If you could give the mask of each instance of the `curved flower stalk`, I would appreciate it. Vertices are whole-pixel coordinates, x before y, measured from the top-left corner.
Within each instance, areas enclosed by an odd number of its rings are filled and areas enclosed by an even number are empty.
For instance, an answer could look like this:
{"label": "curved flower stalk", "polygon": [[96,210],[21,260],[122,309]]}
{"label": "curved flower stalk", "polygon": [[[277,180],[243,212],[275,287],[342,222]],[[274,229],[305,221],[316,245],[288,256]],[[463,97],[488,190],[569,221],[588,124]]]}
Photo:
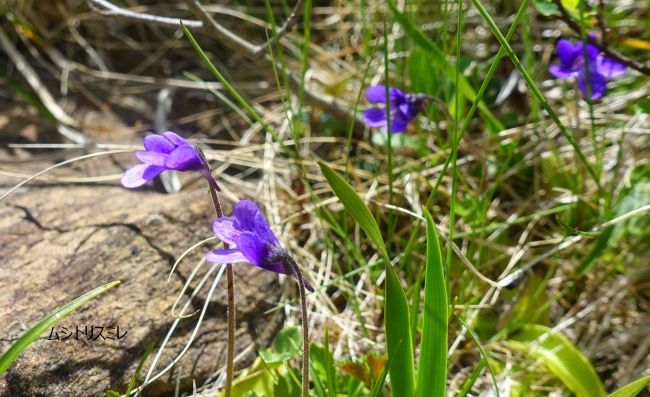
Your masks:
{"label": "curved flower stalk", "polygon": [[[145,137],[143,143],[146,150],[135,152],[136,156],[142,163],[135,166],[126,171],[121,180],[122,185],[128,188],[133,188],[141,186],[153,179],[165,170],[187,171],[200,171],[208,183],[212,200],[217,217],[224,215],[216,192],[221,190],[212,175],[207,161],[202,151],[196,146],[172,131],[168,131],[162,134],[156,134]],[[226,397],[230,397],[232,392],[232,383],[234,375],[235,328],[236,320],[235,316],[234,275],[231,263],[226,263],[227,287],[227,336],[226,379],[224,392]],[[223,247],[228,248],[226,242]]]}
{"label": "curved flower stalk", "polygon": [[[431,101],[431,97],[421,94],[411,94],[405,93],[398,89],[393,87],[389,87],[390,127],[391,133],[400,133],[406,130],[409,123],[423,110],[425,105]],[[373,107],[365,110],[363,117],[364,123],[371,128],[387,127],[388,120],[386,108]],[[382,85],[375,85],[367,88],[366,93],[366,98],[370,103],[381,104],[386,104],[386,86]]]}
{"label": "curved flower stalk", "polygon": [[607,85],[607,79],[619,77],[625,73],[626,66],[618,61],[603,54],[593,44],[587,43],[586,48],[588,67],[588,76],[585,69],[584,46],[582,42],[573,43],[569,40],[565,39],[559,39],[556,44],[556,50],[559,60],[559,64],[550,65],[548,69],[553,76],[559,79],[566,79],[576,77],[579,89],[586,98],[587,94],[587,80],[589,81],[591,90],[591,99],[595,100],[600,98],[605,94]]}
{"label": "curved flower stalk", "polygon": [[212,188],[221,191],[211,174],[209,166],[201,150],[196,146],[172,131],[168,131],[160,135],[150,135],[144,138],[143,143],[146,151],[135,151],[136,157],[143,163],[134,166],[126,171],[121,180],[123,186],[129,188],[139,187],[152,180],[161,173],[168,170],[185,171],[200,171]]}
{"label": "curved flower stalk", "polygon": [[242,200],[233,205],[233,217],[221,216],[213,222],[213,231],[225,244],[233,245],[237,248],[228,248],[211,251],[206,255],[206,261],[216,264],[239,263],[248,263],[270,271],[294,277],[298,281],[302,315],[303,339],[303,396],[307,397],[309,388],[309,344],[307,310],[305,294],[305,289],[313,292],[311,285],[305,281],[301,272],[295,261],[281,245],[268,224],[263,214],[257,205],[249,200]]}

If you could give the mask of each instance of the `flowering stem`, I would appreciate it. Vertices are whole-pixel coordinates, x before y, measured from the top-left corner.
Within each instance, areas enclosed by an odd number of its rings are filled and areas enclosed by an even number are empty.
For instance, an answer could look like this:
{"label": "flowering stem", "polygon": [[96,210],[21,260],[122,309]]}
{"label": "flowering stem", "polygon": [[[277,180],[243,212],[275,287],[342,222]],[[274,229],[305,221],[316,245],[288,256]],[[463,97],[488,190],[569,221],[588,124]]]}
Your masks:
{"label": "flowering stem", "polygon": [[[234,361],[235,339],[235,325],[236,321],[234,291],[234,276],[232,264],[226,264],[227,288],[227,349],[226,368],[225,397],[230,397],[234,375]],[[217,194],[215,187],[210,183],[210,191],[215,211],[217,217],[221,217],[223,213]],[[224,242],[224,249],[229,249],[228,244]]]}
{"label": "flowering stem", "polygon": [[308,318],[305,289],[305,282],[302,274],[298,266],[294,260],[287,255],[283,259],[283,264],[288,273],[296,276],[299,286],[299,295],[301,303],[301,316],[303,339],[303,351],[302,374],[302,397],[308,397],[309,393],[309,339]]}

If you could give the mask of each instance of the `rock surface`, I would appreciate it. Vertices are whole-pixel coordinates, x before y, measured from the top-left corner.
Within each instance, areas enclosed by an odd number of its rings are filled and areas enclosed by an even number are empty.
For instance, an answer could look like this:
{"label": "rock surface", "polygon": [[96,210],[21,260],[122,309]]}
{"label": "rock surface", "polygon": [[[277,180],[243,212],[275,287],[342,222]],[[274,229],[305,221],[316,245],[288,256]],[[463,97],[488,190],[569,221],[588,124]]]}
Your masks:
{"label": "rock surface", "polygon": [[[0,379],[0,396],[103,396],[108,388],[123,392],[148,344],[155,343],[156,348],[145,364],[143,374],[147,371],[158,348],[174,321],[171,309],[184,284],[204,253],[216,246],[216,241],[209,242],[186,257],[167,282],[173,263],[187,248],[211,235],[212,209],[207,191],[200,189],[168,195],[149,190],[129,191],[112,184],[30,186],[0,203],[0,302],[0,352],[4,350],[30,326],[52,311],[84,293],[113,280],[122,280],[120,285],[78,309],[53,328],[60,338],[71,333],[67,340],[49,340],[50,329],[27,349]],[[177,366],[145,390],[145,396],[173,395],[178,378],[182,390],[191,390],[193,380],[199,386],[225,363],[225,275],[217,286],[202,324],[191,347]],[[276,275],[245,265],[236,265],[236,273],[238,354],[253,344],[266,345],[282,325],[282,311],[266,312],[279,300],[280,290]],[[182,319],[160,359],[156,372],[169,364],[183,348],[193,331],[198,318],[198,314]],[[121,340],[87,340],[87,336],[75,333],[91,327],[104,327],[103,336],[115,337],[115,327],[119,326]],[[201,310],[215,275],[214,271],[192,302],[187,313]],[[182,297],[181,305],[188,299],[210,267],[203,265]],[[237,367],[245,366],[256,350],[248,348],[249,354]],[[4,180],[5,187],[16,182]]]}

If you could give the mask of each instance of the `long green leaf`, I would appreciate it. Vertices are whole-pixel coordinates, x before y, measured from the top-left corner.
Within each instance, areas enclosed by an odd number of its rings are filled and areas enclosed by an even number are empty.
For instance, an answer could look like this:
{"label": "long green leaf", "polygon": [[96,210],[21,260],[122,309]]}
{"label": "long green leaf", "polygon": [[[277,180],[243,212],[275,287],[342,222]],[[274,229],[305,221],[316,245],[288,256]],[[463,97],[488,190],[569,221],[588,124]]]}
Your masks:
{"label": "long green leaf", "polygon": [[323,162],[318,162],[323,174],[326,178],[330,186],[346,209],[353,216],[355,220],[377,247],[383,257],[387,258],[388,256],[384,241],[376,221],[369,209],[350,185],[338,174]]}
{"label": "long green leaf", "polygon": [[[449,81],[455,81],[456,70],[455,66],[450,63],[446,55],[415,25],[409,20],[407,16],[398,9],[394,0],[388,0],[387,3],[395,19],[402,27],[407,35],[419,46],[431,54],[437,68],[441,69]],[[476,100],[477,95],[468,80],[462,75],[460,75],[458,90],[466,97],[472,101]],[[492,113],[482,100],[477,106],[494,127],[498,131],[506,129],[503,125]]]}
{"label": "long green leaf", "polygon": [[447,363],[448,339],[448,306],[445,275],[443,269],[443,263],[440,245],[433,220],[428,210],[424,208],[424,214],[426,221],[426,232],[427,242],[423,324],[417,376],[417,397],[436,396],[446,396]]}
{"label": "long green leaf", "polygon": [[578,397],[601,397],[606,395],[603,385],[590,362],[569,339],[559,333],[552,333],[550,328],[540,325],[526,325],[509,340],[515,347],[519,347],[534,358],[538,359]]}
{"label": "long green leaf", "polygon": [[24,350],[45,331],[53,326],[80,306],[121,283],[119,281],[114,281],[104,285],[82,295],[71,302],[57,309],[44,318],[33,326],[16,341],[9,348],[0,358],[0,375],[2,375]]}
{"label": "long green leaf", "polygon": [[650,382],[650,375],[647,375],[632,382],[620,388],[614,392],[609,395],[609,397],[636,397]]}
{"label": "long green leaf", "polygon": [[339,175],[323,162],[318,162],[320,167],[330,186],[345,208],[375,244],[384,258],[386,276],[384,317],[388,356],[394,356],[395,358],[389,369],[393,394],[395,396],[413,396],[415,392],[413,353],[408,305],[406,296],[397,274],[391,265],[382,235],[375,219],[369,209],[350,185]]}

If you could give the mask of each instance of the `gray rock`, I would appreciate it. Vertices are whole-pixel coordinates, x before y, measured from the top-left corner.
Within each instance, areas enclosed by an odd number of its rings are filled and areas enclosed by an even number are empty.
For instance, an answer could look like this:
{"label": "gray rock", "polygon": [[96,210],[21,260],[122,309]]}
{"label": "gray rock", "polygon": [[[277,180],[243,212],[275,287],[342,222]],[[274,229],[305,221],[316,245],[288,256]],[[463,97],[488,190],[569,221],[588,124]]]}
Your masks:
{"label": "gray rock", "polygon": [[[4,350],[30,326],[55,309],[87,291],[114,280],[121,280],[122,284],[83,306],[61,321],[54,330],[63,336],[63,326],[73,335],[66,340],[48,340],[51,331],[45,333],[25,351],[0,380],[0,396],[103,396],[108,388],[124,391],[147,345],[154,342],[158,348],[174,320],[171,308],[193,268],[205,252],[216,247],[216,240],[201,247],[187,257],[168,282],[167,278],[175,259],[193,244],[212,235],[211,222],[214,218],[207,189],[166,195],[151,190],[130,191],[114,185],[62,185],[58,186],[34,186],[5,200],[0,206],[0,302],[0,352]],[[211,300],[204,321],[189,351],[173,370],[144,391],[147,396],[173,395],[178,377],[182,391],[190,389],[193,381],[200,385],[224,364],[226,335],[225,274]],[[283,324],[282,310],[265,313],[279,300],[280,290],[276,275],[243,264],[236,266],[237,334],[238,353],[254,344],[266,345]],[[181,321],[156,367],[163,368],[181,351],[192,332],[199,314]],[[107,336],[108,328],[119,326],[119,334],[127,333],[119,340],[89,340],[81,333],[76,341],[76,327],[84,332],[86,326],[105,327],[103,336]],[[202,308],[212,276],[190,305],[190,313]],[[185,303],[210,265],[201,268],[181,302]],[[246,366],[255,355],[255,348],[237,366]],[[145,374],[153,358],[153,353],[145,364]]]}

